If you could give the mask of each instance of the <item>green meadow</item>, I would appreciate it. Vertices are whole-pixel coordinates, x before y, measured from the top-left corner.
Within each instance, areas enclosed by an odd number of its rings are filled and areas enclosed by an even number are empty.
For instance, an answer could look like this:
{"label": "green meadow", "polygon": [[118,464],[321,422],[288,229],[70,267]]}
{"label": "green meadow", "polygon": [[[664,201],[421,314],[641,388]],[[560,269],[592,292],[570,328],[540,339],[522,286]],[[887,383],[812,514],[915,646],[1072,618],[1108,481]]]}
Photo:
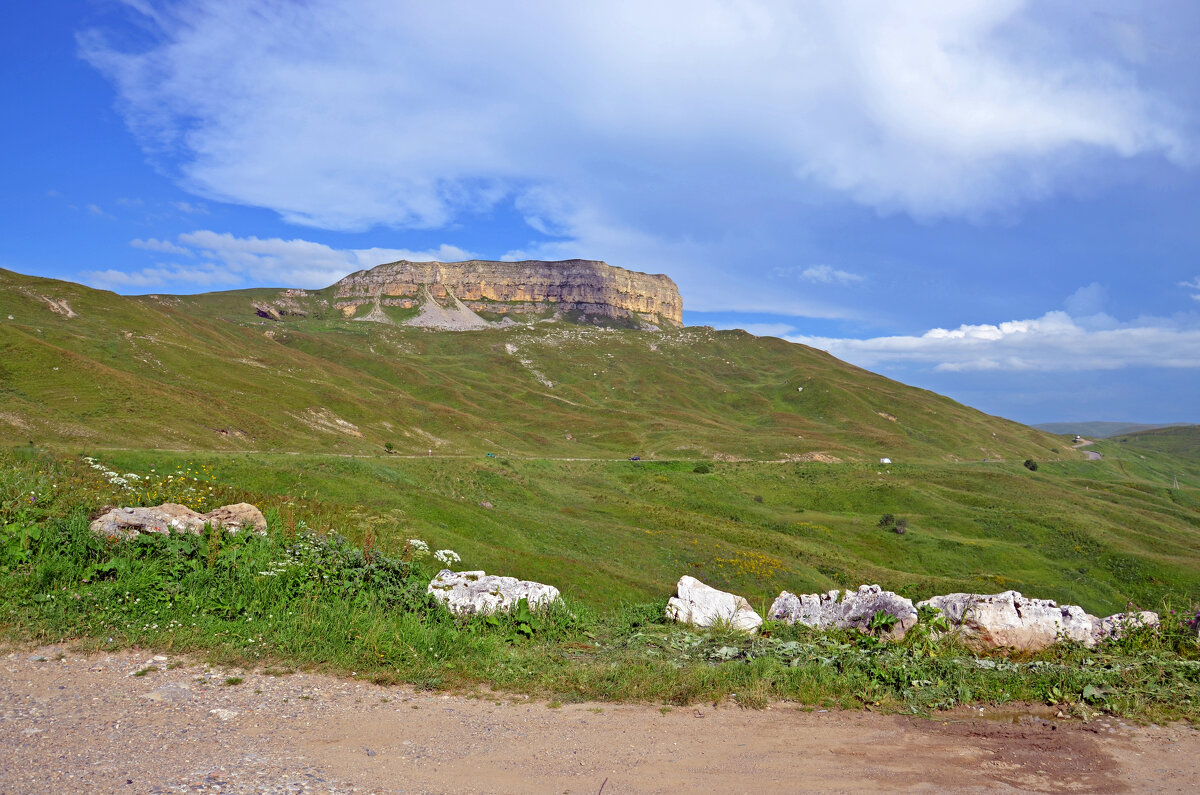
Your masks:
{"label": "green meadow", "polygon": [[[360,543],[369,534],[384,551],[397,552],[411,536],[459,551],[465,567],[548,582],[597,607],[667,597],[683,573],[744,595],[761,608],[784,589],[808,593],[875,583],[916,599],[954,591],[995,592],[1009,589],[1082,606],[1096,614],[1116,613],[1131,601],[1148,606],[1200,594],[1200,490],[1159,487],[1121,480],[1118,463],[1044,464],[1034,473],[1017,463],[893,465],[674,461],[566,461],[512,458],[347,457],[277,454],[190,454],[111,452],[100,458],[122,472],[166,471],[203,463],[220,483],[238,487],[271,504],[309,506],[310,520]],[[878,526],[884,512],[908,519],[908,530],[902,536]]]}

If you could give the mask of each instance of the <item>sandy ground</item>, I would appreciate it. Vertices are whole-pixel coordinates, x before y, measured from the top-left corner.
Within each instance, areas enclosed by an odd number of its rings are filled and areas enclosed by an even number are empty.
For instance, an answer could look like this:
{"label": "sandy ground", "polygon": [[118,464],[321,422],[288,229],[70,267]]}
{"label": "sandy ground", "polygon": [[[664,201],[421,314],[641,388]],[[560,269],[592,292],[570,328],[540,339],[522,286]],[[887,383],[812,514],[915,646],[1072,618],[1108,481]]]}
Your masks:
{"label": "sandy ground", "polygon": [[1184,726],[1136,727],[1113,719],[1082,723],[1021,714],[967,711],[932,720],[856,712],[808,712],[787,703],[757,712],[722,705],[665,709],[647,705],[569,704],[557,708],[527,699],[448,696],[305,673],[277,674],[212,669],[194,660],[142,652],[83,655],[63,646],[20,650],[0,656],[0,793],[474,793],[789,792],[942,791],[965,792],[1199,792],[1200,732]]}

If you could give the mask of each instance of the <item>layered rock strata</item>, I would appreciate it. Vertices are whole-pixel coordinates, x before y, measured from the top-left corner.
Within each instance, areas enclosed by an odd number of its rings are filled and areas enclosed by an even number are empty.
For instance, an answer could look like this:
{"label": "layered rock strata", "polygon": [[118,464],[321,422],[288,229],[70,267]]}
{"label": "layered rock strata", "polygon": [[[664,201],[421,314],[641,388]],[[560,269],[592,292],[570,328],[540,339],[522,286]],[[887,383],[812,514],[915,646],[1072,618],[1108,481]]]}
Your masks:
{"label": "layered rock strata", "polygon": [[675,282],[666,276],[634,272],[598,261],[575,259],[555,262],[541,261],[504,262],[474,260],[454,263],[397,261],[352,274],[333,285],[335,305],[345,312],[354,312],[360,305],[377,303],[404,308],[420,307],[426,291],[436,299],[453,302],[455,298],[472,311],[504,314],[541,312],[548,309],[611,318],[634,318],[649,322],[682,323],[682,300]]}

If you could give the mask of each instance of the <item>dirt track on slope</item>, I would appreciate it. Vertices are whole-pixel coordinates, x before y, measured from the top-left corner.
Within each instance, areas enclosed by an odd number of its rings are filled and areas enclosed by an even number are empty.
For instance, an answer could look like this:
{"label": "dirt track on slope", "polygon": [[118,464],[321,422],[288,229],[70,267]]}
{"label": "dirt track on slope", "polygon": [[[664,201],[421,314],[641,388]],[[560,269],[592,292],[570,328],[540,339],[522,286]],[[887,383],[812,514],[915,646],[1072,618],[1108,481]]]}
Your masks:
{"label": "dirt track on slope", "polygon": [[[1200,731],[1180,726],[1138,728],[1112,719],[1087,723],[965,710],[947,719],[927,720],[858,712],[805,712],[787,703],[760,712],[710,704],[666,710],[646,705],[570,704],[557,708],[524,699],[447,696],[300,672],[283,676],[211,669],[193,660],[138,652],[83,655],[64,647],[19,650],[0,658],[0,793],[149,793],[552,792],[556,793],[872,791],[1037,792],[1200,792]],[[243,676],[241,683],[225,684],[227,676]]]}

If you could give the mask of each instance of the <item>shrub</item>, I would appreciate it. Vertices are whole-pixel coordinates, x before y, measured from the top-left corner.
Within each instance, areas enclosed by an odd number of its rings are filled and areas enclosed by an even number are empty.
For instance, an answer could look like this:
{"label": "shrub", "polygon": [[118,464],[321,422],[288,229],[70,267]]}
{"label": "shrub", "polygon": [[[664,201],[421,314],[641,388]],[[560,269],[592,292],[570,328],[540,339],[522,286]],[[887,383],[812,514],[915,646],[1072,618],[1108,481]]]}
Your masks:
{"label": "shrub", "polygon": [[1023,463],[1024,467],[1031,471],[1037,471],[1039,465],[1032,459],[1026,459]]}
{"label": "shrub", "polygon": [[878,523],[878,526],[885,529],[893,527],[896,520],[894,515],[890,513],[884,513],[881,517]]}
{"label": "shrub", "polygon": [[706,463],[701,463],[694,468],[692,472],[699,474],[709,474],[712,470],[710,465]]}

